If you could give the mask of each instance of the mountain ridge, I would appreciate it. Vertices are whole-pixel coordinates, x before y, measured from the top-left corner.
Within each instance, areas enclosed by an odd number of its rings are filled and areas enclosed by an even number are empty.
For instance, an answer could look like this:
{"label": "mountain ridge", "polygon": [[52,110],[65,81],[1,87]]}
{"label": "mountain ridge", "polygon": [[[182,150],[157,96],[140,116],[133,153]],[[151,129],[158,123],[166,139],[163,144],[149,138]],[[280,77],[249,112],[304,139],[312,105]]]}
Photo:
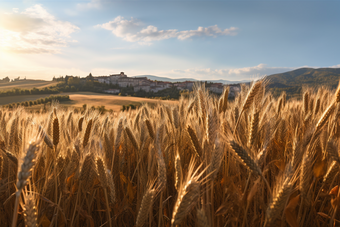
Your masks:
{"label": "mountain ridge", "polygon": [[311,68],[303,67],[305,68],[300,68],[290,71],[282,73],[274,74],[267,76],[266,78],[268,81],[267,88],[272,92],[275,97],[279,96],[284,90],[287,94],[287,96],[292,97],[301,98],[302,92],[304,87],[318,88],[322,86],[326,87],[332,90],[337,87],[340,79],[340,68]]}
{"label": "mountain ridge", "polygon": [[174,79],[166,77],[162,77],[150,75],[140,75],[136,76],[132,76],[137,78],[142,77],[146,77],[151,80],[165,81],[168,82],[176,82],[193,81],[204,81],[216,83],[231,84],[233,84],[246,83],[251,81],[249,80],[231,81],[222,79],[216,80],[199,80],[192,78],[176,78]]}

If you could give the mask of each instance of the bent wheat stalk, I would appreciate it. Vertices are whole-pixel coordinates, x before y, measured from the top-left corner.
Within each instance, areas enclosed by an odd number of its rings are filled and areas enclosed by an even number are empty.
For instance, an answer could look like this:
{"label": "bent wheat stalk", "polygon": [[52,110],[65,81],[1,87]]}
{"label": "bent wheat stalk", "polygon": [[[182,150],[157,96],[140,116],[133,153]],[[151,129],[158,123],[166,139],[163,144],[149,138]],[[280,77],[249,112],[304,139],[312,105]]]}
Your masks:
{"label": "bent wheat stalk", "polygon": [[38,143],[34,142],[29,145],[29,146],[26,152],[26,154],[23,161],[20,172],[18,174],[18,180],[16,186],[17,186],[17,190],[15,194],[16,197],[14,211],[12,225],[12,227],[16,227],[18,211],[18,206],[21,193],[22,190],[25,186],[35,163],[36,153],[39,148]]}

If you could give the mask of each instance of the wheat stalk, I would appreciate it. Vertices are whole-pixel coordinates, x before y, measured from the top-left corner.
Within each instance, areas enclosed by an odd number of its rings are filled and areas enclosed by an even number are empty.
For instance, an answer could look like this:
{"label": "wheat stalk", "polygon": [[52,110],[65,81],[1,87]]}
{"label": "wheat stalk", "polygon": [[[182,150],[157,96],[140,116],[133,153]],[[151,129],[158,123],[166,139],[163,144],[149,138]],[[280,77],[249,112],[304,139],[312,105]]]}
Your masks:
{"label": "wheat stalk", "polygon": [[240,120],[240,118],[243,112],[249,108],[253,102],[255,97],[258,93],[259,92],[262,85],[262,80],[255,82],[250,89],[246,97],[241,109],[240,114],[238,114],[237,119],[234,130],[234,134],[235,133]]}
{"label": "wheat stalk", "polygon": [[189,124],[187,127],[187,131],[189,136],[191,140],[191,142],[193,146],[197,156],[200,157],[202,154],[202,149],[195,132],[191,127]]}
{"label": "wheat stalk", "polygon": [[173,120],[175,128],[178,128],[180,125],[180,121],[179,114],[177,108],[173,108],[172,113]]}
{"label": "wheat stalk", "polygon": [[217,115],[215,111],[211,111],[213,112],[207,115],[206,125],[207,124],[206,128],[206,132],[209,143],[213,143],[217,135],[218,130]]}
{"label": "wheat stalk", "polygon": [[115,205],[116,199],[116,193],[114,181],[113,182],[113,177],[110,171],[108,169],[107,172],[107,176],[108,184],[110,192],[110,200],[113,206],[114,203]]}
{"label": "wheat stalk", "polygon": [[309,94],[307,90],[303,95],[303,110],[305,115],[308,113],[309,109]]}
{"label": "wheat stalk", "polygon": [[90,136],[92,125],[93,124],[93,120],[91,119],[90,119],[87,125],[84,136],[83,141],[83,147],[85,148],[88,143]]}
{"label": "wheat stalk", "polygon": [[149,134],[152,139],[156,138],[155,137],[154,131],[150,121],[151,120],[147,119],[145,121]]}
{"label": "wheat stalk", "polygon": [[78,123],[78,131],[81,132],[82,131],[82,127],[84,119],[84,116],[83,116],[79,118]]}
{"label": "wheat stalk", "polygon": [[340,101],[340,80],[337,88],[337,89],[335,93],[335,100],[338,104]]}
{"label": "wheat stalk", "polygon": [[59,141],[60,134],[59,127],[59,121],[57,117],[53,120],[53,144],[54,146],[58,145]]}
{"label": "wheat stalk", "polygon": [[303,156],[300,173],[300,188],[301,194],[303,199],[308,202],[308,197],[307,197],[310,186],[310,182],[312,177],[312,159],[310,155],[307,151],[304,156]]}
{"label": "wheat stalk", "polygon": [[54,147],[53,143],[49,136],[48,135],[43,129],[40,125],[39,127],[39,131],[41,131],[42,136],[46,145],[51,149],[55,148]]}
{"label": "wheat stalk", "polygon": [[115,149],[113,150],[117,151],[118,147],[119,147],[122,133],[124,128],[123,127],[123,120],[124,119],[120,118],[118,124],[118,126],[116,136],[115,143],[114,143],[115,145]]}
{"label": "wheat stalk", "polygon": [[35,205],[35,199],[33,195],[31,194],[30,194],[26,196],[24,210],[24,214],[25,222],[27,227],[38,227],[38,215],[37,208]]}
{"label": "wheat stalk", "polygon": [[253,158],[250,157],[248,153],[243,147],[233,140],[229,142],[229,143],[232,149],[231,149],[240,162],[244,165],[256,175],[262,176],[262,172],[261,170]]}
{"label": "wheat stalk", "polygon": [[32,170],[35,163],[36,153],[39,148],[38,144],[37,142],[33,142],[31,143],[30,143],[27,150],[22,164],[20,170],[18,174],[18,179],[16,184],[17,188],[17,190],[15,194],[16,198],[14,212],[12,224],[12,227],[15,227],[17,222],[17,215],[19,199],[21,194],[22,189],[24,188],[30,175]]}
{"label": "wheat stalk", "polygon": [[205,121],[207,112],[205,101],[205,98],[204,93],[202,89],[198,89],[198,100],[200,115],[203,121],[204,126],[205,125]]}
{"label": "wheat stalk", "polygon": [[79,179],[84,183],[84,188],[87,190],[90,186],[91,188],[95,175],[95,166],[93,158],[93,155],[90,153],[85,156],[83,164],[81,170]]}
{"label": "wheat stalk", "polygon": [[339,164],[337,162],[333,161],[327,171],[323,178],[323,183],[325,184],[329,184],[331,180],[335,177],[336,173],[337,175],[339,171]]}
{"label": "wheat stalk", "polygon": [[329,156],[330,156],[331,160],[338,162],[340,165],[340,158],[338,152],[338,150],[333,139],[331,139],[327,142],[327,146],[326,151]]}
{"label": "wheat stalk", "polygon": [[270,204],[267,209],[265,226],[275,226],[274,223],[275,219],[280,216],[281,211],[283,210],[286,204],[286,202],[290,195],[292,188],[293,185],[289,178],[283,183],[283,185],[282,186],[273,199],[273,200]]}
{"label": "wheat stalk", "polygon": [[250,147],[255,144],[255,140],[257,133],[258,135],[259,118],[259,112],[256,108],[253,113],[252,119],[251,122],[249,135],[248,146]]}
{"label": "wheat stalk", "polygon": [[335,102],[332,102],[324,112],[321,117],[317,123],[315,127],[315,134],[320,131],[327,122],[329,118],[333,113],[335,109],[336,105],[335,106]]}
{"label": "wheat stalk", "polygon": [[174,226],[179,225],[188,214],[191,209],[193,208],[198,200],[200,192],[200,184],[197,180],[196,178],[192,178],[187,182],[179,192],[178,194],[178,198],[175,204],[173,214],[171,221],[171,226]]}
{"label": "wheat stalk", "polygon": [[102,158],[98,157],[97,157],[95,161],[96,165],[97,172],[99,177],[99,179],[103,187],[103,188],[107,188],[108,186],[108,182],[106,174],[106,170],[104,169],[106,169],[105,164]]}
{"label": "wheat stalk", "polygon": [[139,148],[137,141],[134,135],[129,127],[125,127],[125,131],[130,141],[135,149],[138,150]]}
{"label": "wheat stalk", "polygon": [[210,173],[210,179],[213,181],[216,177],[217,173],[220,168],[223,158],[224,154],[223,145],[221,145],[219,141],[216,141],[215,145],[215,149],[214,149],[212,154],[210,163],[208,173]]}
{"label": "wheat stalk", "polygon": [[181,161],[179,155],[177,155],[175,161],[175,187],[178,192],[179,189],[181,184],[182,178],[182,172]]}

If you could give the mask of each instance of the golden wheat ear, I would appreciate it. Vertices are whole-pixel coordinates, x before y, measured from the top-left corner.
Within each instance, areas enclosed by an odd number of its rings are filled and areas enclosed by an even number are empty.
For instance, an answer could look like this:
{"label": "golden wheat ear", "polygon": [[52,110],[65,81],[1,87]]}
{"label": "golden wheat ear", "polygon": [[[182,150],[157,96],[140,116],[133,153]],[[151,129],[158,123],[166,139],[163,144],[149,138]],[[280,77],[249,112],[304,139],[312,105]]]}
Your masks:
{"label": "golden wheat ear", "polygon": [[87,125],[83,139],[83,147],[85,148],[89,141],[91,131],[93,122],[93,119],[90,119]]}
{"label": "golden wheat ear", "polygon": [[194,131],[190,125],[188,125],[187,128],[187,132],[191,140],[191,142],[197,156],[200,157],[201,157],[203,152],[202,153],[202,149],[197,137],[196,132]]}
{"label": "golden wheat ear", "polygon": [[171,222],[171,226],[175,226],[181,224],[182,222],[187,216],[197,203],[200,196],[200,192],[201,182],[199,179],[205,171],[203,171],[199,174],[197,174],[201,167],[202,166],[196,167],[196,162],[194,158],[190,161],[189,165],[186,178],[181,185],[178,191],[177,199],[173,209],[172,217]]}
{"label": "golden wheat ear", "polygon": [[254,173],[255,175],[262,176],[262,172],[261,170],[255,161],[241,145],[236,142],[236,141],[233,140],[229,142],[229,144],[232,149],[231,149],[240,162],[245,165],[248,169]]}
{"label": "golden wheat ear", "polygon": [[182,172],[181,161],[179,156],[178,153],[175,159],[175,187],[177,191],[178,191],[181,185],[182,177]]}
{"label": "golden wheat ear", "polygon": [[261,89],[261,87],[263,82],[264,81],[260,80],[254,83],[253,84],[248,93],[243,104],[239,115],[236,122],[234,130],[234,135],[235,133],[241,117],[242,113],[250,107],[253,102],[255,97]]}
{"label": "golden wheat ear", "polygon": [[60,137],[59,122],[58,118],[56,117],[53,121],[53,144],[54,146],[58,145]]}
{"label": "golden wheat ear", "polygon": [[287,178],[280,189],[274,196],[273,200],[272,201],[269,205],[266,212],[266,219],[264,227],[265,226],[273,226],[275,219],[281,215],[281,213],[285,206],[287,201],[289,198],[293,185],[289,178]]}
{"label": "golden wheat ear", "polygon": [[148,189],[145,193],[142,200],[140,208],[138,212],[136,223],[136,226],[138,227],[142,227],[146,221],[149,215],[149,213],[152,207],[154,198],[156,194],[156,190],[154,189]]}
{"label": "golden wheat ear", "polygon": [[38,227],[38,211],[35,203],[35,199],[33,195],[31,194],[30,194],[26,196],[25,200],[24,211],[24,215],[25,223],[27,227]]}

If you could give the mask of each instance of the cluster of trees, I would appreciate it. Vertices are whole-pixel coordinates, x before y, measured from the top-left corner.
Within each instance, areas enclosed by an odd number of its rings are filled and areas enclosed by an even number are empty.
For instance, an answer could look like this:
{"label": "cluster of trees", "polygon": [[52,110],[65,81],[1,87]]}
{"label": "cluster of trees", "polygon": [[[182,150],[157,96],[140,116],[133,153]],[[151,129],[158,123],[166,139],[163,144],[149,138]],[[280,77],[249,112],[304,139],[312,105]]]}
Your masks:
{"label": "cluster of trees", "polygon": [[51,96],[43,98],[38,99],[33,101],[32,100],[28,101],[13,103],[8,104],[3,106],[9,108],[14,108],[20,106],[28,107],[29,106],[38,105],[43,104],[50,103],[55,100],[58,100],[59,102],[64,101],[69,101],[70,99],[68,95],[51,95]]}
{"label": "cluster of trees", "polygon": [[0,83],[9,83],[10,81],[9,77],[4,77],[6,78],[0,79]]}
{"label": "cluster of trees", "polygon": [[[142,91],[134,92],[132,87],[132,91],[125,92],[129,95],[137,97],[156,98],[163,99],[161,100],[170,99],[179,99],[182,93],[184,94],[190,92],[187,90],[180,91],[175,87],[171,87],[157,92],[150,92]],[[122,93],[124,93],[123,90]]]}
{"label": "cluster of trees", "polygon": [[11,90],[8,90],[0,91],[0,97],[12,96],[21,95],[46,94],[57,94],[61,92],[53,86],[49,86],[51,87],[40,88],[42,89],[35,88],[31,89],[23,89],[15,88]]}

